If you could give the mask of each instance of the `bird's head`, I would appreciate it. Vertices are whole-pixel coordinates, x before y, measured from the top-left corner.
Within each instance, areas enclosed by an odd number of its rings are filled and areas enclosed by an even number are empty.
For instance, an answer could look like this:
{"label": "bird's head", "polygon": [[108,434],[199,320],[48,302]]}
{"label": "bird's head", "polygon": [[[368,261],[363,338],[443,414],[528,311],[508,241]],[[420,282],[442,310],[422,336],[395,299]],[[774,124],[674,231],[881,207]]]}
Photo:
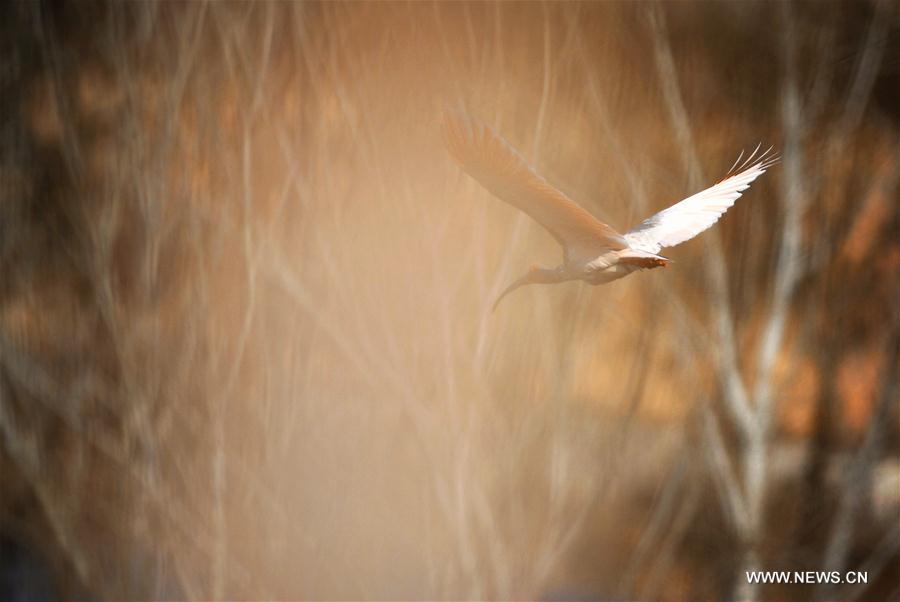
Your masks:
{"label": "bird's head", "polygon": [[513,291],[523,286],[531,284],[547,284],[560,282],[565,278],[561,267],[557,268],[547,268],[533,264],[526,273],[526,274],[512,282],[499,296],[493,305],[492,311],[495,311],[501,300],[507,295]]}

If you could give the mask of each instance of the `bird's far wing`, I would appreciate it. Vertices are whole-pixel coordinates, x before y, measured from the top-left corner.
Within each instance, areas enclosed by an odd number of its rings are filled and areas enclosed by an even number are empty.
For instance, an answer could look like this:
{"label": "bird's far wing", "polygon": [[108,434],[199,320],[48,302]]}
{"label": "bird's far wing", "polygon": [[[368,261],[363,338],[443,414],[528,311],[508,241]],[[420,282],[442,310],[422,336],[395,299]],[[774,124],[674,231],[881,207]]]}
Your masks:
{"label": "bird's far wing", "polygon": [[621,234],[597,219],[535,172],[523,157],[494,131],[460,113],[447,111],[444,116],[443,127],[447,148],[464,170],[495,196],[529,215],[551,233],[567,252],[594,256],[604,250],[625,248],[626,244]]}
{"label": "bird's far wing", "polygon": [[626,233],[624,237],[631,247],[656,254],[661,248],[674,246],[690,239],[709,228],[730,208],[753,181],[779,160],[778,156],[770,154],[771,148],[757,156],[758,149],[739,166],[742,155],[737,160],[727,176],[717,184],[682,201],[656,214]]}

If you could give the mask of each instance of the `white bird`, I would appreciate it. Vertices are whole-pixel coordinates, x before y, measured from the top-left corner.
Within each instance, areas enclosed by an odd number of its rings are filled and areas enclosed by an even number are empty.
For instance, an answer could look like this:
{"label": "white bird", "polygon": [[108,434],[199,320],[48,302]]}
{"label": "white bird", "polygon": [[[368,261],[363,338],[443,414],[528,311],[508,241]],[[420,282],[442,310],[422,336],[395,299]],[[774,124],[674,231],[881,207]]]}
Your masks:
{"label": "white bird", "polygon": [[494,303],[494,310],[503,297],[521,286],[539,283],[547,284],[579,279],[593,285],[604,284],[623,277],[636,270],[667,266],[669,259],[658,254],[662,248],[674,246],[690,239],[709,228],[729,209],[753,181],[780,159],[770,149],[758,155],[759,147],[742,163],[743,153],[720,182],[660,212],[623,234],[596,218],[537,173],[516,150],[490,128],[458,112],[446,112],[443,125],[447,148],[463,169],[496,197],[529,215],[553,235],[564,249],[563,263],[555,268],[532,267],[526,274],[509,285]]}

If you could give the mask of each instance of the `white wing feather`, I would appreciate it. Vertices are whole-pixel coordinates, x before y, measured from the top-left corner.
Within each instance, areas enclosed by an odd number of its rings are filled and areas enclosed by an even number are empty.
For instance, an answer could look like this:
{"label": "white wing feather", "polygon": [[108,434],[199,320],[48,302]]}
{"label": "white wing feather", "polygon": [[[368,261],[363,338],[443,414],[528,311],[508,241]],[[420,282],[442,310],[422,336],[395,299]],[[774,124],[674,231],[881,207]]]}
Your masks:
{"label": "white wing feather", "polygon": [[780,159],[776,156],[769,155],[771,148],[760,155],[754,161],[758,149],[737,168],[740,156],[727,177],[717,184],[690,197],[656,214],[643,222],[624,235],[630,247],[652,253],[658,253],[661,248],[675,246],[692,238],[711,227],[730,208],[753,181]]}

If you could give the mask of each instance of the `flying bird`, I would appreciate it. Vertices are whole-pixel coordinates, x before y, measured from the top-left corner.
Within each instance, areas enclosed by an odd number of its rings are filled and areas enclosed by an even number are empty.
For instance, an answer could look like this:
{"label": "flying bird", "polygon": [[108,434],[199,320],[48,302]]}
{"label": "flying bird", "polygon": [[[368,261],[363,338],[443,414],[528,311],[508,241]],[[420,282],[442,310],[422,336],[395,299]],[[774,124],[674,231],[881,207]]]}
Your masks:
{"label": "flying bird", "polygon": [[623,277],[637,270],[664,267],[671,260],[658,254],[662,248],[675,246],[692,238],[711,227],[735,202],[753,181],[780,159],[770,149],[758,155],[759,147],[742,162],[743,153],[720,182],[654,215],[623,234],[596,218],[536,172],[519,152],[490,128],[459,112],[446,112],[443,121],[445,141],[449,152],[466,172],[496,197],[529,215],[549,232],[563,248],[563,263],[553,268],[533,266],[527,273],[510,284],[495,301],[493,308],[510,292],[528,284],[548,284],[579,279],[593,285],[604,284]]}

